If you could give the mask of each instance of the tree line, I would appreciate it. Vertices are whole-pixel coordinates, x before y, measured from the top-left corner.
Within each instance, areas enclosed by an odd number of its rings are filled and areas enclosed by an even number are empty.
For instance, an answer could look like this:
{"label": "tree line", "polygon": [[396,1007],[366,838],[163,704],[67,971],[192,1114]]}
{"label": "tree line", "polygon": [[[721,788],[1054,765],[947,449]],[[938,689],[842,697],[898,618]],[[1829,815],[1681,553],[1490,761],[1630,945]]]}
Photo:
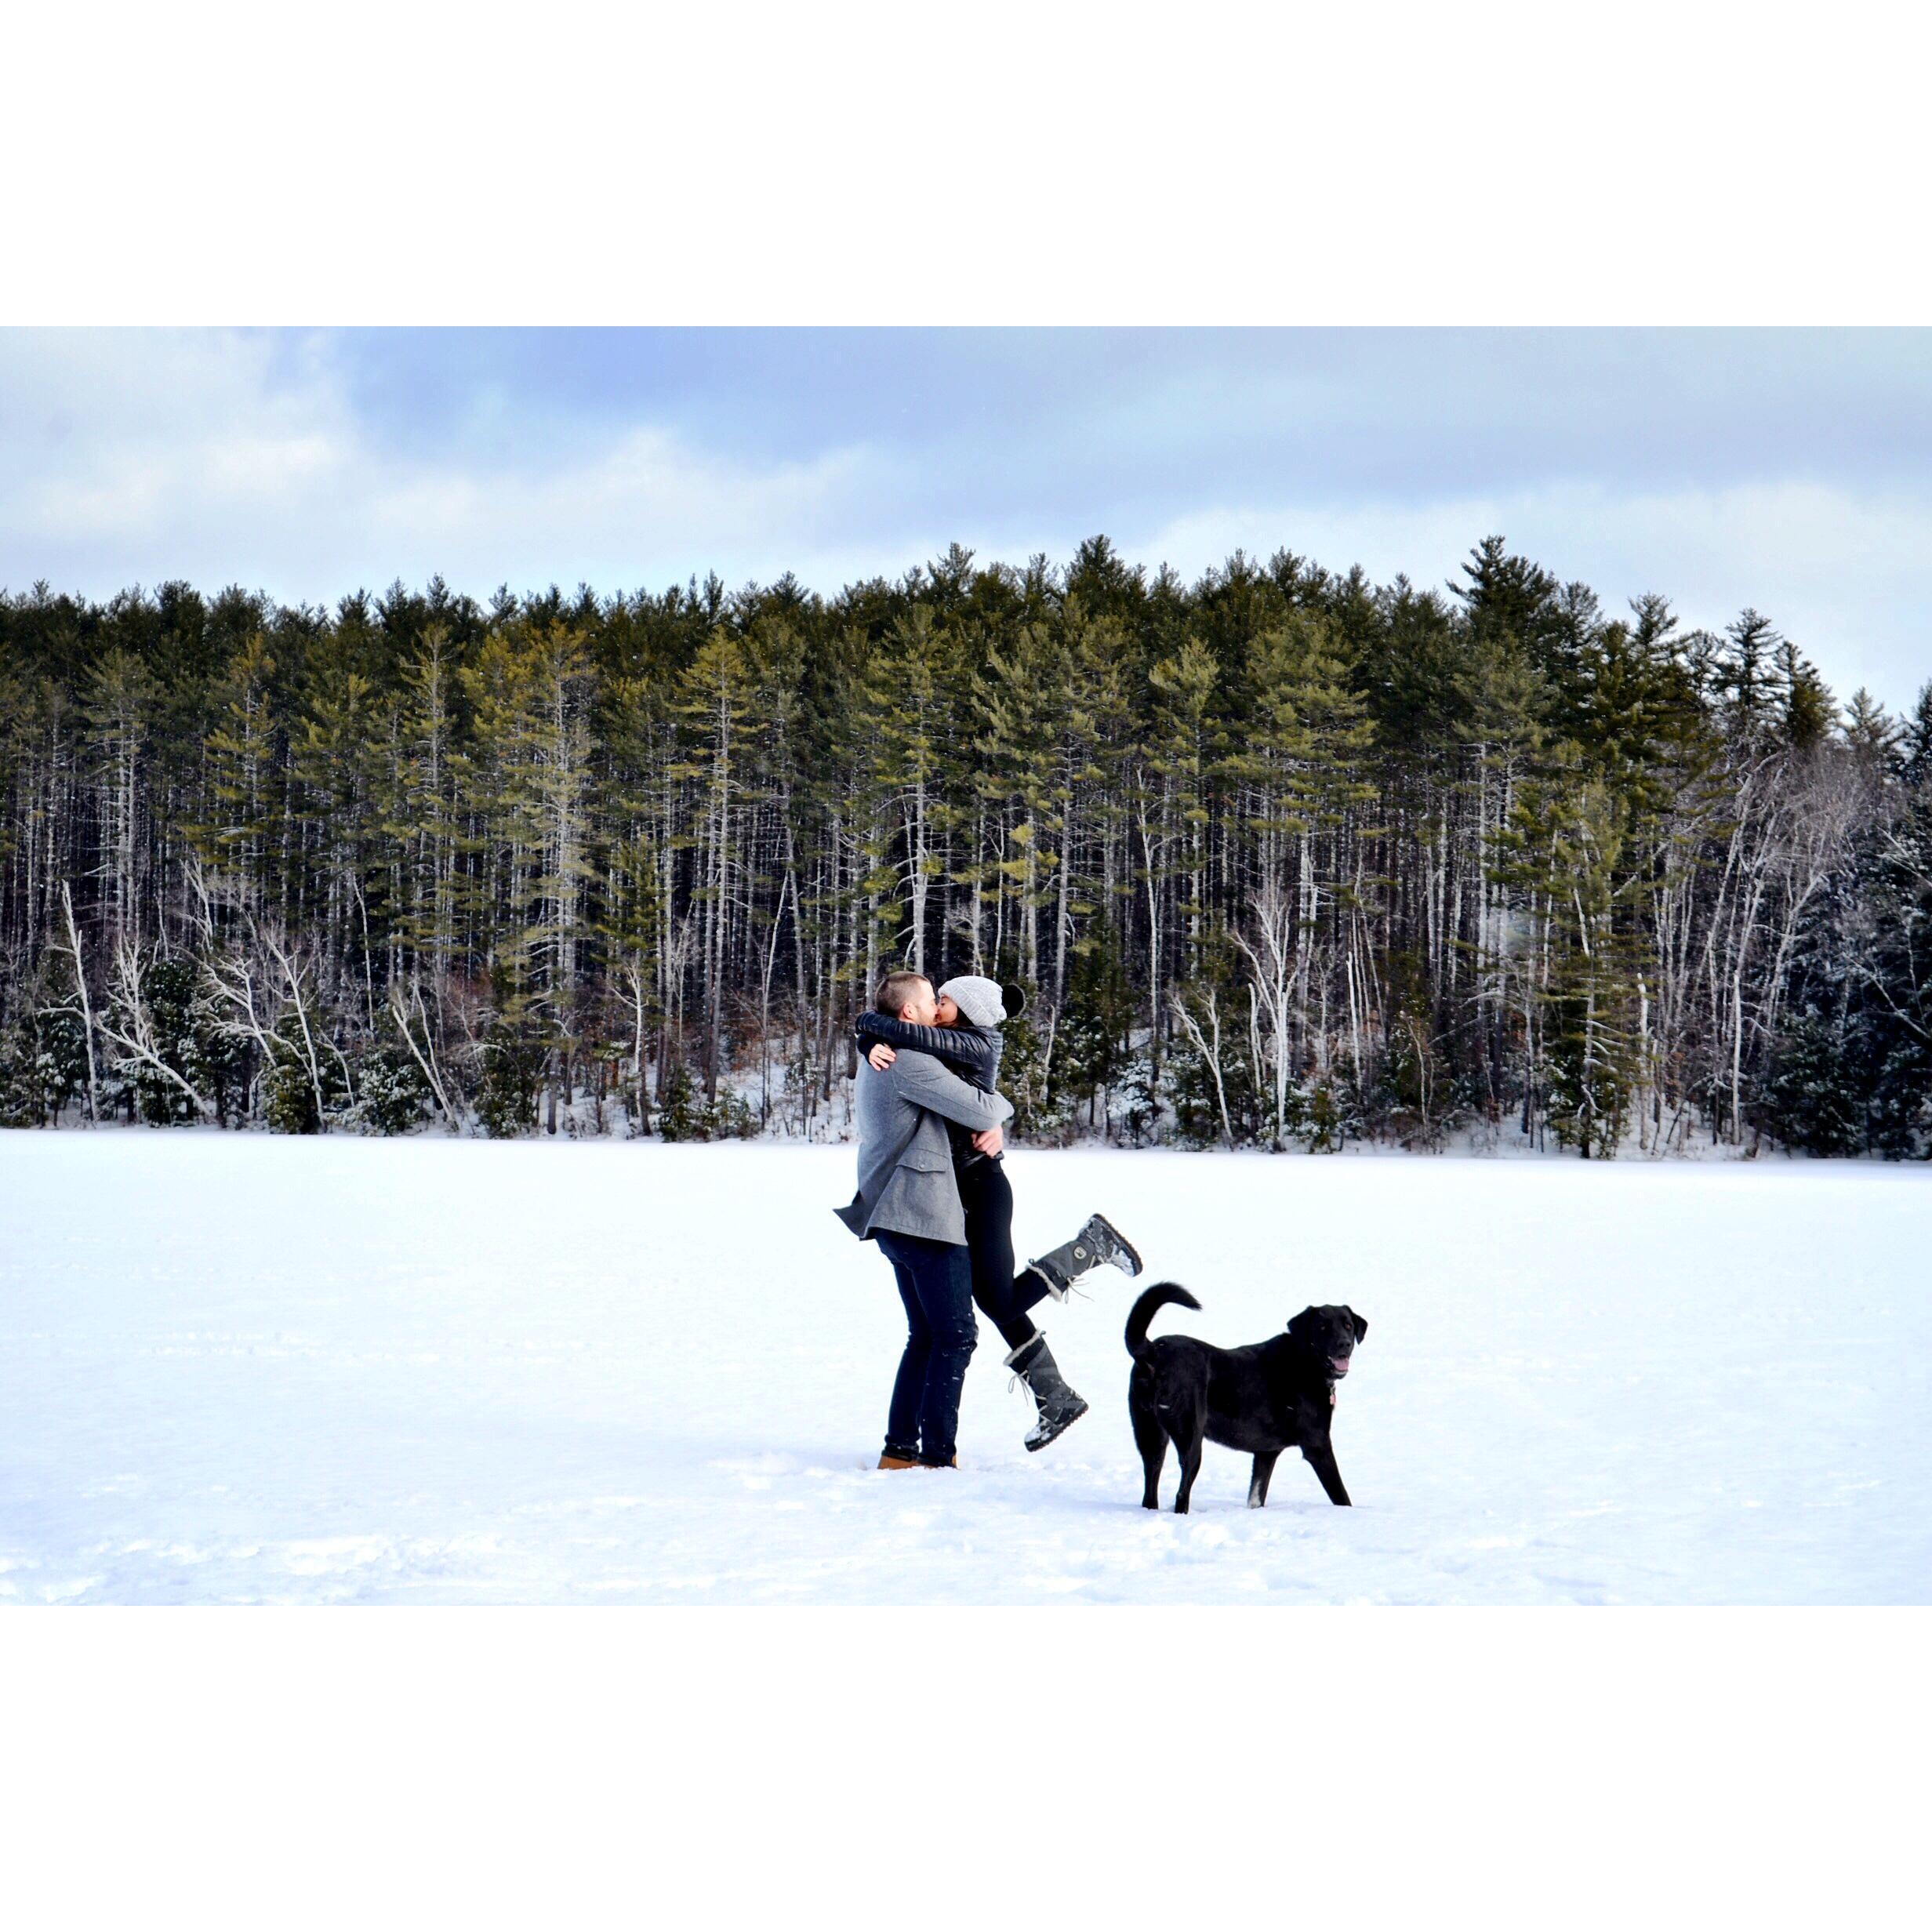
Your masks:
{"label": "tree line", "polygon": [[173,583],[96,603],[35,587],[0,596],[0,1117],[15,1125],[115,1119],[321,1131],[837,1135],[848,1121],[852,1015],[888,966],[1017,979],[1033,997],[1010,1033],[1004,1083],[1032,1138],[1333,1148],[1351,1138],[1527,1138],[1599,1157],[1707,1142],[1923,1158],[1932,1148],[1932,690],[1898,719],[1861,690],[1841,705],[1799,649],[1753,609],[1718,633],[1686,627],[1657,594],[1618,615],[1490,537],[1443,592],[1239,553],[1195,582],[1130,566],[1099,536],[1065,564],[979,565],[966,550],[825,598],[790,577],[730,594],[716,576],[659,593],[461,596],[438,580],[320,608]]}

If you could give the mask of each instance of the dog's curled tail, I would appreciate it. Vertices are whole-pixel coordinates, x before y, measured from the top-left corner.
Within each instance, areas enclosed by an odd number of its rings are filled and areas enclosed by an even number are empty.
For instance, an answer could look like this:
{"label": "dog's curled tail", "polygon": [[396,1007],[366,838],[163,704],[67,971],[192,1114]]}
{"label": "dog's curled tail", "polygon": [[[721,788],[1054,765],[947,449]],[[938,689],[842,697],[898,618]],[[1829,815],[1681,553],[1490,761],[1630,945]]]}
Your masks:
{"label": "dog's curled tail", "polygon": [[1147,1330],[1151,1320],[1162,1306],[1177,1304],[1199,1313],[1201,1305],[1187,1290],[1174,1282],[1164,1282],[1149,1287],[1138,1298],[1130,1312],[1124,1335],[1127,1349],[1138,1361],[1148,1352]]}

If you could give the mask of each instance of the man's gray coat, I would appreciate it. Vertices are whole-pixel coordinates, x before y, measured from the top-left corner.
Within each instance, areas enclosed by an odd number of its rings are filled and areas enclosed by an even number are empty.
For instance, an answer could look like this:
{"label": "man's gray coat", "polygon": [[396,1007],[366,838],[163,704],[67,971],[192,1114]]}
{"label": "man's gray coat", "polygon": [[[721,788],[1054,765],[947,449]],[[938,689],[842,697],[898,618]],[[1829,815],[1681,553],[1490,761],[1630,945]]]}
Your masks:
{"label": "man's gray coat", "polygon": [[836,1211],[861,1239],[884,1229],[957,1245],[965,1244],[964,1221],[944,1120],[953,1120],[976,1131],[1004,1124],[1014,1110],[1002,1095],[982,1093],[925,1053],[906,1051],[883,1073],[862,1059],[856,1076],[855,1113],[858,1131],[859,1189],[850,1207]]}

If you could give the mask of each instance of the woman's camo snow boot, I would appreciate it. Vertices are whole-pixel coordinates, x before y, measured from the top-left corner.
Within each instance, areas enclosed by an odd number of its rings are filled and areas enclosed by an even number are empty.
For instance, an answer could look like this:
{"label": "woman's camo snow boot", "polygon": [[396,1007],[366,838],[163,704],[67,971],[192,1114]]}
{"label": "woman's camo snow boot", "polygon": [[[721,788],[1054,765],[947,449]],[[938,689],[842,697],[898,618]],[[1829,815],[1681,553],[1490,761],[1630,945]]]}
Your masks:
{"label": "woman's camo snow boot", "polygon": [[1028,1264],[1044,1280],[1049,1293],[1062,1302],[1071,1284],[1091,1269],[1108,1263],[1117,1266],[1131,1279],[1142,1272],[1142,1262],[1137,1251],[1102,1215],[1096,1214],[1090,1217],[1078,1236]]}
{"label": "woman's camo snow boot", "polygon": [[1024,1439],[1027,1451],[1036,1451],[1055,1439],[1088,1411],[1088,1404],[1069,1388],[1061,1375],[1043,1334],[1037,1334],[1005,1356],[1005,1363],[1026,1386],[1036,1402],[1038,1413],[1034,1424]]}

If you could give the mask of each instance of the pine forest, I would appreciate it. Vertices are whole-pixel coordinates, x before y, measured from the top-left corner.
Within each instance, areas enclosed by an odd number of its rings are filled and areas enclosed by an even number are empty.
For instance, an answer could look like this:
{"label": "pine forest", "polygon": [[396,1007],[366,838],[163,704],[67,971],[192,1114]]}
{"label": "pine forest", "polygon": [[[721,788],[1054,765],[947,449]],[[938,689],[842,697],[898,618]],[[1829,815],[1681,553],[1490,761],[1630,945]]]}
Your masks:
{"label": "pine forest", "polygon": [[1842,699],[1770,619],[1747,608],[1720,633],[1687,626],[1658,594],[1615,612],[1491,537],[1444,590],[1239,554],[1195,583],[1131,566],[1099,537],[1063,564],[985,565],[966,550],[826,598],[797,583],[470,598],[437,581],[313,608],[175,583],[93,603],[37,586],[0,600],[0,1119],[16,1127],[118,1121],[319,1131],[841,1138],[848,1131],[853,1017],[888,968],[990,974],[1027,989],[1001,1075],[1027,1140],[1331,1149],[1364,1138],[1416,1146],[1531,1145],[1601,1159],[1713,1148],[1922,1159],[1932,1153],[1932,685],[1899,717],[1861,691]]}

